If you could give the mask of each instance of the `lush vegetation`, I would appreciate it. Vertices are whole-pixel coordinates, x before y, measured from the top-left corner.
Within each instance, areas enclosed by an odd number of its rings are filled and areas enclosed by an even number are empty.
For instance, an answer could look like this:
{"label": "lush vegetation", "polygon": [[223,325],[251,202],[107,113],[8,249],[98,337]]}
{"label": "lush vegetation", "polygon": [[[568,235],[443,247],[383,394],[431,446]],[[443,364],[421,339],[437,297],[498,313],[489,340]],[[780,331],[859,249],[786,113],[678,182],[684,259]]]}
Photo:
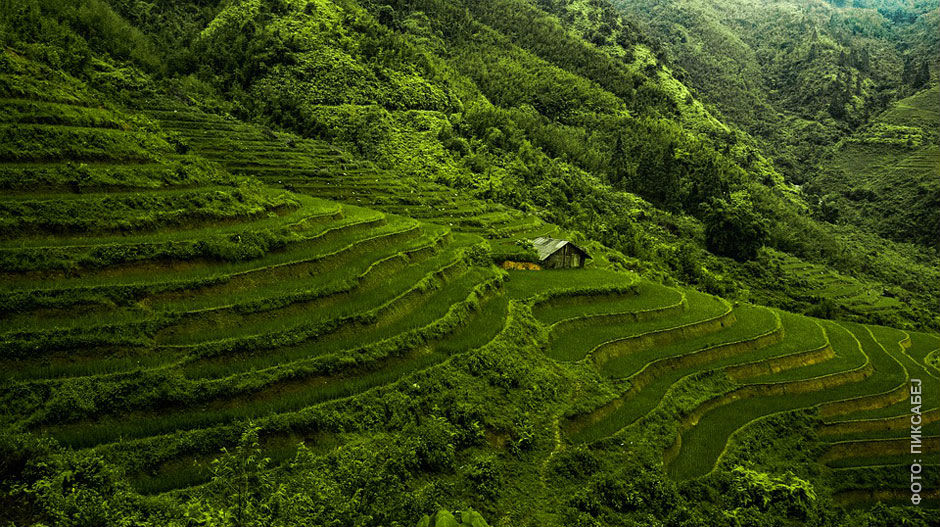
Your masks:
{"label": "lush vegetation", "polygon": [[[18,525],[401,525],[928,526],[940,505],[938,288],[940,273],[929,237],[936,226],[936,85],[924,60],[936,46],[936,20],[920,6],[814,4],[802,11],[785,2],[749,7],[754,27],[725,19],[738,3],[625,4],[602,1],[154,0],[0,1],[0,523]],[[923,381],[924,502],[909,504],[910,380]],[[538,259],[529,240],[540,235],[571,239],[592,255],[586,269],[522,271]]]}

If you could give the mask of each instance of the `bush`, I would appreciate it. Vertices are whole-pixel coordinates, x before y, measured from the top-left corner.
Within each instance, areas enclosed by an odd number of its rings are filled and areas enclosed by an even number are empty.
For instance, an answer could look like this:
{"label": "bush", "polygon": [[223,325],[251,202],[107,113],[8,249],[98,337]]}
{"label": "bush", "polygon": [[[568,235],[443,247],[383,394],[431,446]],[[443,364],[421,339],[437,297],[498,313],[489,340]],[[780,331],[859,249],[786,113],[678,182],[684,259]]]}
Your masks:
{"label": "bush", "polygon": [[46,523],[64,527],[90,527],[104,525],[130,525],[135,523],[136,514],[128,507],[134,504],[126,483],[122,482],[116,470],[94,454],[62,451],[57,445],[47,440],[4,433],[0,437],[0,500],[5,507],[15,504],[13,509],[3,511],[3,517],[18,524]]}
{"label": "bush", "polygon": [[709,250],[717,254],[730,257],[740,261],[753,259],[768,238],[769,230],[767,222],[756,210],[749,194],[744,191],[738,191],[731,194],[728,199],[717,198],[712,200],[705,208],[704,218],[706,241]]}
{"label": "bush", "polygon": [[729,488],[730,493],[725,496],[733,508],[739,507],[748,508],[753,507],[764,512],[774,509],[791,518],[807,518],[816,500],[816,491],[808,481],[799,478],[789,472],[777,476],[739,466],[735,466],[731,471]]}
{"label": "bush", "polygon": [[405,431],[405,436],[413,438],[417,441],[415,452],[418,463],[422,468],[432,471],[445,471],[455,469],[455,449],[454,439],[457,433],[454,427],[447,419],[437,416],[429,416],[420,425]]}
{"label": "bush", "polygon": [[473,245],[466,250],[465,254],[465,258],[468,264],[472,265],[488,267],[492,262],[492,251],[488,242],[484,241],[484,242]]}
{"label": "bush", "polygon": [[502,475],[496,458],[491,456],[475,459],[466,469],[465,478],[472,493],[480,498],[488,500],[495,500],[499,497],[502,484]]}

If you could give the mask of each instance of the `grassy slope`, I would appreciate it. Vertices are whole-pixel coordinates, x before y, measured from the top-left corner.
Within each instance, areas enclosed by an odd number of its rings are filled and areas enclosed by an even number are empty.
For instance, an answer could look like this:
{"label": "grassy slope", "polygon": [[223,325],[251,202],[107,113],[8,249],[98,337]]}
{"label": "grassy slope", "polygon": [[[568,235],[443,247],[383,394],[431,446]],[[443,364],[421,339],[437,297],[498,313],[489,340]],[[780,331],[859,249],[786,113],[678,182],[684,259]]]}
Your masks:
{"label": "grassy slope", "polygon": [[812,182],[811,191],[823,198],[825,210],[832,214],[831,221],[853,224],[892,239],[935,246],[940,226],[940,218],[937,213],[940,194],[936,176],[940,168],[940,136],[936,130],[940,119],[940,88],[936,85],[897,102],[871,120],[869,124],[834,147],[832,155],[825,162],[818,178]]}
{"label": "grassy slope", "polygon": [[[411,186],[384,186],[358,198],[363,178],[345,166],[340,173],[322,173],[336,167],[318,155],[332,151],[319,142],[290,146],[290,169],[259,173],[271,182],[288,176],[294,189],[305,190],[310,182],[328,178],[338,198],[425,217],[443,226],[423,224],[349,205],[297,196],[298,207],[320,219],[300,222],[279,248],[238,261],[178,257],[173,265],[147,267],[148,263],[95,264],[66,277],[53,268],[10,273],[10,295],[22,305],[5,316],[6,365],[19,402],[9,407],[8,425],[24,431],[48,433],[68,447],[99,455],[126,469],[138,491],[154,493],[202,483],[208,475],[208,461],[220,447],[231,445],[247,418],[266,428],[265,451],[280,463],[292,457],[291,442],[306,438],[319,456],[332,456],[361,441],[347,432],[405,434],[398,426],[356,421],[378,402],[413,386],[434,385],[439,370],[473,385],[473,360],[488,360],[490,343],[517,332],[535,337],[544,330],[544,352],[580,358],[599,344],[615,341],[614,354],[600,362],[557,362],[546,359],[533,341],[513,350],[553,373],[559,395],[529,408],[542,435],[556,412],[574,417],[624,397],[628,401],[589,430],[535,447],[531,455],[562,452],[583,439],[598,440],[615,433],[623,442],[657,415],[678,400],[675,392],[697,374],[768,360],[772,363],[813,348],[812,321],[785,313],[775,327],[776,314],[764,308],[742,305],[733,309],[729,327],[702,325],[727,315],[728,305],[709,295],[638,280],[633,274],[603,270],[511,273],[504,291],[491,280],[501,274],[491,267],[454,265],[455,256],[487,235],[496,243],[514,237],[515,212],[455,196],[442,187],[423,185],[416,201]],[[670,469],[686,476],[710,469],[732,431],[761,415],[850,395],[876,392],[894,382],[886,361],[878,358],[872,377],[849,390],[807,391],[802,396],[741,401],[710,413],[683,435],[683,447]],[[477,448],[499,457],[501,466],[519,471],[510,481],[532,491],[527,471],[536,461],[504,458],[506,415],[514,403],[478,414],[493,441]],[[859,367],[849,348],[834,344],[835,358],[747,382],[791,382]],[[565,506],[547,489],[525,497],[508,490],[486,507],[496,516],[509,513],[508,503],[521,501],[551,523],[554,509]],[[214,229],[242,232],[252,222],[160,232],[168,240],[211,237]],[[190,121],[212,145],[233,138],[197,111]],[[230,163],[224,149],[211,157],[246,177],[257,169],[240,167],[237,148]],[[253,159],[263,163],[285,137],[258,143]],[[69,402],[83,385],[99,392],[78,409]],[[122,185],[106,193],[108,178],[102,174],[102,192],[83,196],[86,201],[129,192]],[[353,317],[372,309],[377,316],[330,327],[329,318]],[[147,167],[133,175],[144,188],[159,185]],[[926,358],[933,337],[918,337],[917,357]],[[146,328],[145,340],[125,338],[125,328]],[[42,354],[11,354],[13,344],[41,349]],[[65,232],[45,241],[67,246],[76,243]],[[659,436],[651,451],[665,451],[670,435]],[[88,238],[85,245],[113,243],[109,238]],[[77,342],[92,342],[78,353],[67,351]],[[74,195],[50,193],[51,200],[73,200]],[[489,393],[501,382],[493,378],[480,394]],[[623,397],[624,376],[636,387]],[[381,172],[370,171],[364,180],[383,180]],[[327,325],[305,321],[318,312]],[[347,423],[336,428],[326,423],[338,417]],[[651,335],[657,345],[643,345],[642,335]],[[55,176],[71,189],[68,173]],[[152,236],[132,226],[132,236]],[[704,387],[699,395],[723,393]],[[688,459],[696,459],[696,468],[684,468]],[[440,205],[429,214],[427,200]],[[535,317],[520,325],[529,309]],[[23,395],[48,393],[44,400]],[[42,341],[53,327],[55,339]],[[608,455],[625,455],[615,446]],[[398,264],[394,254],[409,254]]]}
{"label": "grassy slope", "polygon": [[[704,100],[715,104],[728,119],[766,141],[764,147],[773,152],[779,168],[796,181],[805,181],[825,150],[818,147],[834,141],[884,108],[885,99],[911,94],[902,87],[902,64],[909,59],[919,67],[925,60],[934,69],[929,57],[936,53],[936,39],[918,33],[936,23],[934,14],[925,4],[857,3],[850,5],[824,1],[800,2],[781,0],[757,4],[735,0],[625,0],[614,2],[620,9],[645,23],[673,60],[687,72],[686,82],[702,92]],[[845,91],[848,95],[837,111],[832,97],[833,91]],[[902,15],[901,20],[891,20],[895,10]]]}
{"label": "grassy slope", "polygon": [[[407,522],[429,506],[480,507],[495,521],[515,525],[564,525],[564,515],[598,511],[561,488],[585,483],[554,465],[589,439],[614,467],[639,467],[638,458],[655,460],[645,473],[664,488],[676,488],[663,474],[665,465],[680,480],[712,468],[731,435],[766,414],[848,397],[871,397],[904,381],[903,350],[887,350],[897,332],[851,325],[851,333],[825,322],[834,353],[791,364],[786,358],[817,348],[823,334],[814,320],[784,313],[742,304],[737,306],[690,289],[638,281],[634,274],[602,269],[507,274],[494,268],[478,248],[485,238],[498,245],[530,231],[565,232],[519,211],[472,198],[423,180],[401,180],[331,145],[208,114],[169,97],[139,113],[127,110],[85,111],[108,103],[65,75],[42,69],[5,51],[3,115],[9,129],[24,121],[55,145],[12,143],[0,169],[15,192],[3,199],[18,207],[38,200],[95,226],[94,236],[83,236],[58,223],[31,223],[28,229],[11,228],[3,251],[14,266],[4,267],[2,338],[4,429],[33,438],[47,433],[65,446],[64,456],[97,456],[124,471],[135,485],[122,513],[141,513],[133,492],[168,493],[147,502],[178,519],[189,496],[194,511],[225,507],[213,493],[226,479],[204,486],[211,473],[207,461],[236,445],[249,419],[262,429],[261,450],[277,463],[262,473],[294,486],[299,472],[323,479],[284,491],[299,497],[301,488],[334,488],[333,498],[316,497],[325,515],[307,523],[332,522],[354,494],[360,523]],[[802,387],[799,396],[750,397],[706,412],[692,423],[689,413],[740,388],[772,382]],[[159,219],[170,201],[150,198],[176,185],[211,198],[185,201],[172,210],[200,218],[195,228]],[[592,414],[621,399],[626,401],[586,438],[563,432],[564,421]],[[112,198],[158,220],[121,223],[110,207]],[[309,442],[313,454],[294,471],[287,468],[300,440]],[[554,355],[580,359],[607,342],[610,360],[552,361]],[[592,243],[596,268],[623,257]],[[637,317],[647,310],[674,304],[685,295],[688,308]],[[827,374],[846,383],[822,388],[804,382]],[[734,373],[754,362],[774,367],[764,375]],[[663,457],[680,433],[683,446],[670,464]],[[355,203],[425,219],[426,223],[357,207]],[[643,510],[664,519],[662,495]],[[220,185],[229,185],[231,201],[211,201]],[[190,150],[179,152],[168,129],[184,137]],[[930,335],[916,347],[917,357],[930,354]],[[105,162],[72,169],[72,158]],[[844,375],[871,364],[864,380]],[[724,500],[716,505],[731,512],[742,504]],[[82,129],[80,133],[60,133],[63,125]],[[259,183],[294,187],[296,194]],[[58,258],[40,258],[55,246]],[[606,507],[622,504],[615,493]]]}

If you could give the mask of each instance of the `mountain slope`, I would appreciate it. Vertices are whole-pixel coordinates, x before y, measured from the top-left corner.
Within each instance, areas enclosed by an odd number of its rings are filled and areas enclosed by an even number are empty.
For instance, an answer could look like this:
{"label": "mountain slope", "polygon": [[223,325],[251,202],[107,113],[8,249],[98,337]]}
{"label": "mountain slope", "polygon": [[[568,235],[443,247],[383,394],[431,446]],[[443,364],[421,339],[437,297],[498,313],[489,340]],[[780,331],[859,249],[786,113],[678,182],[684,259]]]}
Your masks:
{"label": "mountain slope", "polygon": [[[744,295],[775,283],[773,269],[743,268],[735,260],[753,260],[763,244],[802,258],[909,291],[916,308],[898,318],[928,325],[929,290],[894,278],[912,272],[933,272],[900,249],[871,268],[852,265],[876,240],[859,241],[812,220],[800,194],[784,183],[752,138],[717,119],[658,59],[639,30],[611,14],[618,36],[586,42],[576,21],[569,22],[560,6],[507,2],[364,4],[268,2],[233,2],[222,5],[202,30],[181,41],[192,43],[182,72],[214,85],[221,106],[242,117],[344,145],[384,169],[392,169],[407,177],[429,178],[540,216],[641,260],[654,260],[681,280],[710,287],[713,292]],[[763,302],[790,297],[779,305],[794,309],[799,301],[787,288],[777,287],[773,294],[758,296]],[[630,195],[639,195],[658,209],[650,223],[651,211]],[[158,24],[147,29],[158,36],[171,33]],[[838,246],[850,247],[854,257],[844,258]],[[154,8],[172,13],[173,7],[163,4]]]}
{"label": "mountain slope", "polygon": [[[884,465],[903,466],[910,457],[878,443],[899,443],[909,430],[897,426],[911,377],[923,378],[929,394],[940,388],[929,360],[940,342],[936,335],[819,320],[723,298],[613,270],[624,257],[592,243],[593,268],[539,272],[498,270],[486,250],[520,237],[564,232],[527,214],[470,198],[431,182],[402,180],[334,146],[214,114],[153,86],[134,95],[146,112],[110,109],[106,97],[7,50],[1,80],[9,88],[0,107],[5,127],[83,130],[77,140],[60,134],[54,151],[32,143],[10,143],[2,165],[16,191],[5,201],[69,205],[76,219],[101,212],[97,200],[126,200],[159,219],[161,202],[148,199],[181,189],[216,190],[196,177],[166,179],[162,163],[188,162],[213,169],[213,185],[229,180],[290,199],[282,213],[205,218],[205,224],[122,224],[122,236],[88,233],[12,228],[7,233],[5,276],[1,317],[3,457],[3,519],[73,525],[73,519],[91,516],[107,524],[145,521],[184,526],[195,513],[208,525],[231,525],[231,516],[261,523],[386,525],[411,522],[437,509],[480,511],[496,525],[569,525],[573,522],[679,522],[691,514],[713,523],[742,508],[760,523],[794,519],[821,526],[901,514],[921,526],[936,502],[929,495],[922,513],[898,508],[848,512],[839,507],[871,492],[899,494],[904,485],[884,473]],[[91,138],[143,134],[152,146],[168,140],[180,146],[146,161],[128,156],[131,145],[95,150],[96,162],[69,171],[71,161],[87,160]],[[722,492],[725,487],[765,479],[800,488],[781,510],[756,507],[751,493]],[[23,257],[53,247],[74,259]],[[250,175],[295,189],[293,194],[261,185]],[[774,445],[756,444],[746,438],[772,433]],[[251,489],[234,496],[229,489],[248,481]],[[180,203],[177,214],[200,211],[194,205]],[[850,465],[853,478],[829,479]],[[362,203],[424,220],[362,208]],[[924,433],[940,433],[932,416]],[[937,477],[931,464],[925,476],[932,486]]]}
{"label": "mountain slope", "polygon": [[930,81],[932,58],[939,52],[936,36],[936,14],[928,4],[901,2],[795,2],[787,0],[753,3],[731,0],[693,0],[664,1],[630,0],[614,2],[621,10],[645,23],[670,59],[687,72],[686,82],[702,91],[704,100],[714,103],[727,118],[759,138],[777,166],[792,182],[808,182],[826,146],[834,143],[886,107],[889,102],[909,95]]}
{"label": "mountain slope", "polygon": [[940,236],[940,184],[936,175],[940,172],[940,139],[937,126],[940,121],[940,89],[935,85],[892,105],[862,128],[833,148],[833,154],[823,161],[824,168],[807,189],[820,198],[819,212],[828,221],[850,223],[890,239],[913,242],[927,246],[936,245]]}
{"label": "mountain slope", "polygon": [[[525,3],[433,3],[363,8],[351,2],[276,1],[63,3],[0,3],[0,189],[0,274],[0,520],[20,525],[398,525],[444,523],[455,510],[465,525],[497,525],[779,525],[930,525],[940,500],[930,491],[919,509],[908,506],[910,384],[917,378],[924,384],[925,482],[937,489],[938,335],[871,321],[930,326],[937,312],[928,302],[938,270],[896,243],[871,251],[880,241],[848,225],[835,227],[810,219],[799,195],[778,180],[748,137],[712,116],[655,58],[646,41],[584,42],[580,29]],[[540,234],[573,239],[594,257],[584,270],[506,271],[493,264],[532,257],[524,241]],[[827,242],[846,268],[867,268],[852,278],[761,243],[799,253]],[[828,321],[749,302],[743,284],[779,304],[818,310]],[[510,13],[515,24],[541,23],[530,35],[504,23]],[[809,232],[827,235],[810,246],[796,243]],[[871,277],[905,285],[900,294]]]}

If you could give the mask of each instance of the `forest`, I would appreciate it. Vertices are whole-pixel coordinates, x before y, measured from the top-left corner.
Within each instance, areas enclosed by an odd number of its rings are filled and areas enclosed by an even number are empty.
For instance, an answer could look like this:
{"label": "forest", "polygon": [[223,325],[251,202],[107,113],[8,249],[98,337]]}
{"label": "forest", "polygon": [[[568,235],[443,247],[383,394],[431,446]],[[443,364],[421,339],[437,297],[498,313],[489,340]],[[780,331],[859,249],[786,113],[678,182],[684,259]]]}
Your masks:
{"label": "forest", "polygon": [[[940,494],[940,114],[938,10],[922,0],[273,0],[0,0],[0,521],[3,525],[724,526],[935,526]],[[545,264],[532,239],[566,240],[590,256],[585,268],[528,270]],[[911,455],[912,413],[922,422],[923,452]],[[912,464],[924,475],[918,491],[911,484]]]}

